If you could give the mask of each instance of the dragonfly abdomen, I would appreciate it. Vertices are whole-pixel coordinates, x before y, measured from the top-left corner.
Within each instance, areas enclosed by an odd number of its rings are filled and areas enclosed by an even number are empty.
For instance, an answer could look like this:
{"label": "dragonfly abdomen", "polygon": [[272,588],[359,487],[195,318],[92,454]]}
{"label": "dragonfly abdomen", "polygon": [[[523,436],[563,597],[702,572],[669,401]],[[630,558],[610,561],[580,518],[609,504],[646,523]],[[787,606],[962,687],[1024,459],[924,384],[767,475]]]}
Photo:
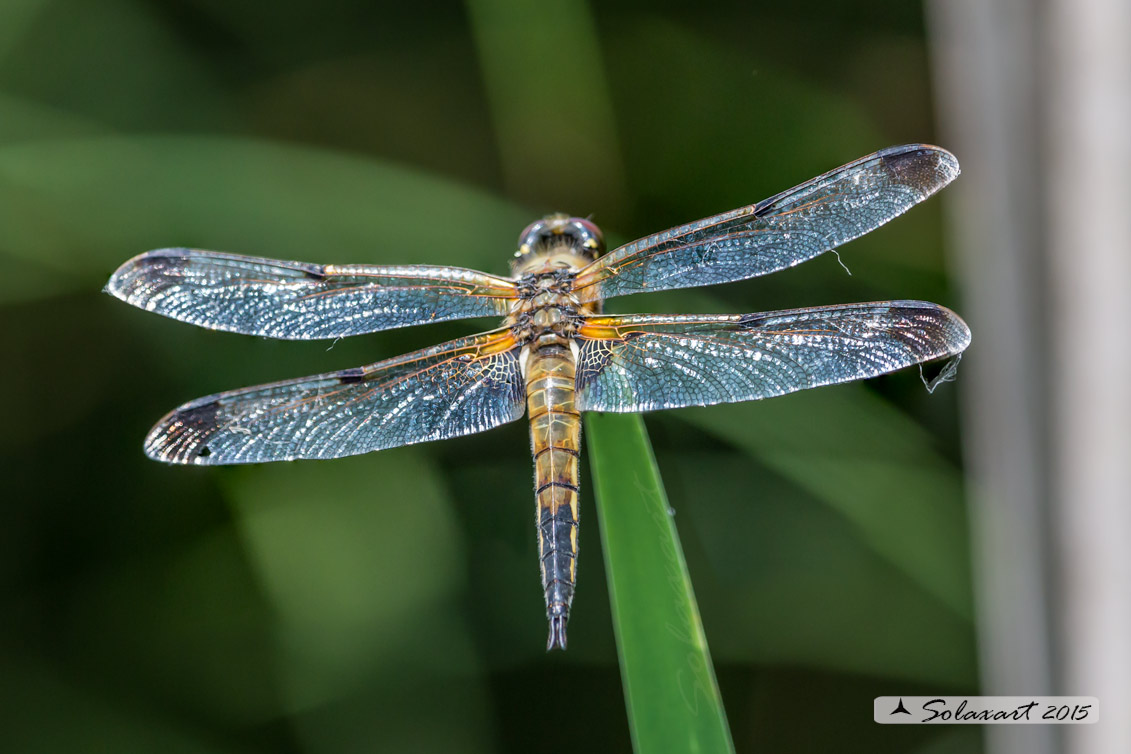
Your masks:
{"label": "dragonfly abdomen", "polygon": [[569,349],[558,345],[550,345],[539,349],[531,355],[527,373],[527,399],[531,428],[532,450],[535,462],[535,487],[537,524],[542,581],[550,628],[547,649],[565,648],[567,623],[576,579],[581,421],[575,402],[575,367],[573,355]]}

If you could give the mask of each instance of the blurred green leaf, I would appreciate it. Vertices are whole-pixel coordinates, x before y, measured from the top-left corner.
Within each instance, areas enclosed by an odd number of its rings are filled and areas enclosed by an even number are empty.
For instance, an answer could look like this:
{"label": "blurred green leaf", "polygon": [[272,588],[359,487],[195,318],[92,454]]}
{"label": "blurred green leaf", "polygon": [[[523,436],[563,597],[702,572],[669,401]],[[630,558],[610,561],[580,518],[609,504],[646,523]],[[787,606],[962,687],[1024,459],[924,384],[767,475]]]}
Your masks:
{"label": "blurred green leaf", "polygon": [[[659,16],[632,17],[613,30],[617,41],[608,47],[609,78],[621,132],[624,151],[638,191],[636,201],[663,209],[682,222],[755,202],[868,152],[887,145],[858,103],[792,74],[776,61],[759,57],[760,48],[743,35],[730,47],[688,25],[674,23]],[[655,232],[659,227],[643,227],[641,232]]]}
{"label": "blurred green leaf", "polygon": [[727,721],[679,539],[642,420],[638,415],[587,414],[586,423],[622,678],[636,753],[675,751],[700,752],[733,751]]}
{"label": "blurred green leaf", "polygon": [[48,4],[45,0],[6,0],[0,7],[0,62],[4,59],[13,46],[33,21],[37,13]]}
{"label": "blurred green leaf", "polygon": [[100,749],[122,754],[150,754],[157,751],[173,754],[216,754],[241,750],[221,743],[173,717],[157,714],[150,704],[136,700],[129,702],[107,697],[103,689],[87,687],[65,676],[61,670],[24,651],[15,654],[5,651],[0,656],[0,665],[5,669],[0,683],[0,703],[3,707],[5,724],[0,727],[0,750],[21,754],[52,754]]}
{"label": "blurred green leaf", "polygon": [[[417,449],[407,448],[323,463],[303,462],[237,470],[225,475],[226,488],[238,514],[239,526],[253,566],[277,615],[280,665],[293,708],[301,709],[345,694],[365,681],[409,661],[418,664],[417,672],[464,673],[472,666],[467,647],[460,644],[460,617],[451,604],[462,583],[462,549],[437,469]],[[444,646],[439,654],[432,645]]]}
{"label": "blurred green leaf", "polygon": [[509,190],[526,202],[581,215],[598,208],[606,218],[624,203],[623,173],[608,87],[605,78],[595,22],[586,0],[545,0],[537,5],[511,0],[467,0],[468,6]]}
{"label": "blurred green leaf", "polygon": [[61,110],[8,95],[0,91],[0,145],[10,145],[21,141],[42,140],[46,138],[67,138],[104,133],[108,130],[97,123]]}
{"label": "blurred green leaf", "polygon": [[[225,476],[225,489],[234,505],[248,554],[276,616],[274,649],[285,702],[308,752],[339,752],[363,742],[381,741],[380,748],[398,751],[486,751],[488,707],[475,652],[468,642],[462,608],[465,556],[439,469],[417,448],[404,448],[323,463],[305,462],[239,469]],[[412,710],[443,708],[444,724],[424,731]]]}
{"label": "blurred green leaf", "polygon": [[[225,525],[199,536],[185,546],[160,550],[147,557],[139,554],[148,544],[129,537],[134,552],[120,564],[76,577],[68,587],[74,591],[65,641],[75,654],[73,669],[138,687],[150,698],[176,702],[198,716],[235,725],[256,724],[278,715],[281,707],[272,672],[272,657],[263,641],[269,634],[270,620],[233,529]],[[197,502],[203,507],[209,502],[202,496]],[[236,665],[244,670],[233,675]]]}
{"label": "blurred green leaf", "polygon": [[476,189],[356,155],[250,140],[201,137],[98,137],[19,144],[0,148],[0,254],[62,271],[91,287],[100,286],[108,275],[129,257],[151,248],[190,246],[318,262],[362,262],[455,264],[503,271],[516,231],[528,221],[528,214]]}
{"label": "blurred green leaf", "polygon": [[236,121],[235,101],[218,85],[210,57],[200,55],[161,5],[123,0],[100,0],[94,3],[71,0],[54,0],[42,3],[35,13],[14,29],[5,55],[0,55],[0,88],[22,95],[41,104],[114,129],[197,129],[220,130]]}
{"label": "blurred green leaf", "polygon": [[864,542],[965,620],[972,620],[968,544],[961,478],[956,470],[936,454],[923,430],[885,401],[859,386],[836,386],[724,409],[712,407],[682,411],[678,416],[743,449],[834,508],[854,526]]}
{"label": "blurred green leaf", "polygon": [[724,450],[667,452],[659,458],[669,496],[677,515],[702,616],[716,663],[810,668],[921,683],[937,687],[974,689],[977,677],[971,624],[885,557],[879,555],[850,520],[816,496],[801,490],[789,479],[738,450]]}

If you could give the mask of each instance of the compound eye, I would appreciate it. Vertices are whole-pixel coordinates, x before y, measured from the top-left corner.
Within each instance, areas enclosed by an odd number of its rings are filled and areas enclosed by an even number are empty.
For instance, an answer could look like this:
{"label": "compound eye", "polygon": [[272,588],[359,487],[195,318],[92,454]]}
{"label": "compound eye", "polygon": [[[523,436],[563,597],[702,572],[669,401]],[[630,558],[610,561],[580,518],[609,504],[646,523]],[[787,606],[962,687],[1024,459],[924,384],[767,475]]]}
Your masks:
{"label": "compound eye", "polygon": [[528,253],[538,240],[545,232],[546,225],[545,220],[538,220],[529,224],[521,233],[518,240],[518,254],[523,254]]}
{"label": "compound eye", "polygon": [[577,236],[584,248],[597,253],[601,253],[604,248],[604,244],[603,233],[596,224],[589,220],[584,218],[572,218],[571,222],[574,225]]}

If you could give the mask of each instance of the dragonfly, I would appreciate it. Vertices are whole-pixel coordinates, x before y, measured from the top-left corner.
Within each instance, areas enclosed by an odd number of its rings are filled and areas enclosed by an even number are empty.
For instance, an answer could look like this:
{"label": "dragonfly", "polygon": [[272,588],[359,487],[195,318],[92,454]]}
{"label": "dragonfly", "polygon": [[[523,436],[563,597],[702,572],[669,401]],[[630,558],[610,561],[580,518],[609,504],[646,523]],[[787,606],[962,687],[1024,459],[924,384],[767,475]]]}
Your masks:
{"label": "dragonfly", "polygon": [[535,474],[536,524],[542,585],[549,627],[547,649],[563,648],[576,583],[582,412],[637,412],[757,400],[820,386],[868,378],[934,360],[959,358],[971,340],[968,325],[947,307],[923,301],[897,300],[742,314],[602,314],[602,301],[619,296],[740,281],[795,266],[873,230],[940,190],[960,173],[956,157],[937,146],[916,144],[883,149],[759,202],[644,237],[606,253],[602,231],[588,219],[552,213],[522,231],[506,277],[451,266],[322,265],[184,248],[152,250],[127,261],[113,274],[104,290],[132,306],[213,330],[289,340],[333,339],[394,328],[482,316],[502,317],[498,328],[360,367],[223,392],[184,403],[157,422],[143,443],[148,457],[172,464],[216,465],[335,458],[477,433],[528,417]]}

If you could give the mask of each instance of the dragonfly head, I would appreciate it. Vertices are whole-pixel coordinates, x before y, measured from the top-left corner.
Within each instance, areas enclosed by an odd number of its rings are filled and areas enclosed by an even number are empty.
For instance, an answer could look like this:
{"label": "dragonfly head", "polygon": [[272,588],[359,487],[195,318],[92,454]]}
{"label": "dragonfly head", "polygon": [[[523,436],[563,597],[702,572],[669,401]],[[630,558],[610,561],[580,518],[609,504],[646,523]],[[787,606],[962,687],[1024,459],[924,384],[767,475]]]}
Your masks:
{"label": "dragonfly head", "polygon": [[534,222],[525,228],[518,240],[518,249],[515,254],[516,261],[524,261],[534,254],[561,251],[571,252],[587,261],[592,261],[605,251],[603,235],[600,229],[591,221],[585,218],[571,217],[563,213],[554,213]]}

